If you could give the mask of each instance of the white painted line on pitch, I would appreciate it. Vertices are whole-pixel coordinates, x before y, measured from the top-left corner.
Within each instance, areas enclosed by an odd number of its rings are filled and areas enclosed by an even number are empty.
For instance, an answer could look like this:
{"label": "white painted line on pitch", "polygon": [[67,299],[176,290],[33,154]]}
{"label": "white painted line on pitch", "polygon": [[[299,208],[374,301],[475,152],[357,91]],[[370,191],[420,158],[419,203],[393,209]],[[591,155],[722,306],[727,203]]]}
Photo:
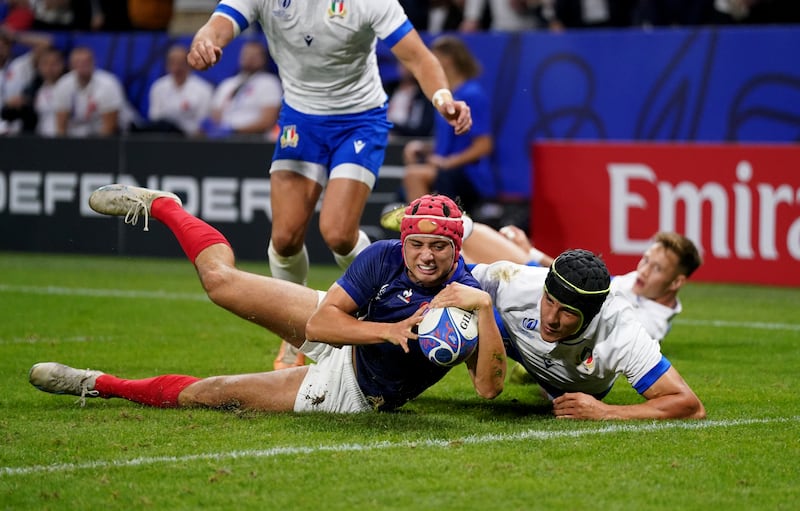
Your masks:
{"label": "white painted line on pitch", "polygon": [[97,461],[81,463],[69,463],[20,467],[0,467],[0,476],[22,475],[53,472],[66,472],[87,469],[142,466],[158,464],[182,463],[201,460],[220,461],[234,459],[269,458],[284,455],[311,454],[329,452],[366,452],[393,448],[426,447],[437,448],[464,445],[476,445],[499,442],[526,440],[548,440],[620,433],[639,433],[672,430],[696,430],[720,427],[728,427],[795,422],[800,422],[800,416],[790,417],[755,419],[651,422],[644,423],[638,422],[608,425],[593,429],[583,429],[567,431],[530,430],[512,434],[499,434],[477,435],[448,440],[437,440],[433,439],[409,442],[391,442],[387,441],[368,444],[353,444],[323,445],[315,447],[275,447],[270,449],[198,454],[180,456],[146,457],[123,460]]}
{"label": "white painted line on pitch", "polygon": [[719,320],[698,320],[677,318],[672,322],[679,324],[702,326],[725,327],[733,327],[759,329],[776,330],[800,331],[800,325],[796,324],[774,323],[725,321]]}
{"label": "white painted line on pitch", "polygon": [[115,289],[71,288],[66,287],[50,286],[17,286],[0,284],[0,292],[11,292],[32,294],[49,295],[79,296],[98,297],[137,298],[175,300],[209,301],[205,293],[178,293],[162,291],[125,290]]}
{"label": "white painted line on pitch", "polygon": [[[9,292],[48,295],[135,298],[173,300],[210,301],[204,293],[177,293],[162,291],[125,290],[111,289],[72,288],[53,286],[20,286],[0,284],[0,292]],[[719,320],[700,320],[676,318],[673,323],[684,325],[709,326],[721,328],[746,328],[772,330],[800,331],[800,324],[731,321]]]}
{"label": "white painted line on pitch", "polygon": [[98,336],[88,335],[86,336],[56,337],[43,336],[17,337],[8,339],[0,338],[0,345],[23,344],[35,344],[60,343],[107,342],[113,341],[115,337],[105,336]]}
{"label": "white painted line on pitch", "polygon": [[[165,291],[148,291],[113,289],[95,289],[76,287],[38,286],[14,286],[0,283],[0,293],[23,293],[45,295],[81,296],[123,298],[140,298],[164,300],[175,300],[210,301],[204,293],[172,293]],[[779,330],[800,331],[800,325],[792,323],[766,323],[756,322],[674,318],[673,323],[681,325],[712,326],[719,328],[751,328],[765,330]]]}

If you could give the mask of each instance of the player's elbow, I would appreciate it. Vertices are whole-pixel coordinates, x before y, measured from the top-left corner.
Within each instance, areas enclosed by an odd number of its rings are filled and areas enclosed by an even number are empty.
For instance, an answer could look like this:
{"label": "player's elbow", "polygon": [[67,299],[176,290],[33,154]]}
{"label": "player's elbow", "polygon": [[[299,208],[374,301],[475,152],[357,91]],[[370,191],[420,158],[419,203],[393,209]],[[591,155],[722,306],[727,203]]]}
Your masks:
{"label": "player's elbow", "polygon": [[695,419],[706,419],[707,415],[704,406],[700,400],[696,397],[694,397],[694,402],[691,407],[691,414],[686,418]]}
{"label": "player's elbow", "polygon": [[305,326],[305,337],[307,340],[319,342],[325,342],[325,339],[330,338],[330,331],[325,329],[326,325],[330,324],[330,320],[325,317],[324,312],[322,315],[319,310],[310,316]]}
{"label": "player's elbow", "polygon": [[675,403],[675,406],[671,407],[672,411],[666,418],[689,419],[706,419],[706,412],[702,402],[692,393],[687,394],[679,402]]}
{"label": "player's elbow", "polygon": [[501,394],[503,390],[503,385],[499,386],[488,386],[485,388],[476,388],[477,394],[482,398],[489,400],[495,399],[497,397]]}
{"label": "player's elbow", "polygon": [[504,391],[504,373],[501,375],[496,375],[492,378],[487,380],[476,380],[474,385],[477,393],[482,398],[490,400],[499,396]]}

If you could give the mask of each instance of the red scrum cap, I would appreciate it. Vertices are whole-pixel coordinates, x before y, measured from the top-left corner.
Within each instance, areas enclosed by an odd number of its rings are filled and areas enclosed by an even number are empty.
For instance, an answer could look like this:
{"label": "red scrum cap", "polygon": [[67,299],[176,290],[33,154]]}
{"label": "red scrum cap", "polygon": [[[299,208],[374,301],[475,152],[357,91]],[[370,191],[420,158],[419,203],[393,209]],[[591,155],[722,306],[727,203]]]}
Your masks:
{"label": "red scrum cap", "polygon": [[454,265],[458,260],[462,244],[463,232],[463,222],[462,213],[458,205],[445,195],[424,195],[407,206],[400,226],[401,240],[403,244],[408,236],[418,235],[431,236],[440,236],[447,239],[454,245]]}

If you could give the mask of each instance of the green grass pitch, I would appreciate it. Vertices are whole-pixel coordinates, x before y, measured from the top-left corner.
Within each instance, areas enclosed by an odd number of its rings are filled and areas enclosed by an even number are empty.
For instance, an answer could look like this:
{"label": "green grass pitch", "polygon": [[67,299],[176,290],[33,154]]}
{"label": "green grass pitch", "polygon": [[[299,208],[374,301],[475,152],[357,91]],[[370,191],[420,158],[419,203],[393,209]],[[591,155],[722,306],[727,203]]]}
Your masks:
{"label": "green grass pitch", "polygon": [[[269,370],[279,339],[211,304],[204,296],[191,265],[183,260],[142,259],[0,253],[0,510],[173,510],[208,509],[231,510],[447,510],[795,510],[800,498],[800,289],[691,283],[682,292],[684,307],[662,349],[703,401],[709,414],[706,421],[577,422],[555,420],[533,387],[508,384],[502,396],[486,402],[475,395],[463,365],[397,413],[340,416],[150,409],[122,400],[91,400],[81,409],[73,396],[54,396],[37,391],[26,382],[31,364],[50,360],[131,377],[179,373],[201,376]],[[337,268],[314,266],[311,272],[311,286],[325,289],[339,273]],[[641,398],[622,380],[605,401],[616,403],[635,403]],[[246,263],[241,267],[266,274],[267,264]]]}

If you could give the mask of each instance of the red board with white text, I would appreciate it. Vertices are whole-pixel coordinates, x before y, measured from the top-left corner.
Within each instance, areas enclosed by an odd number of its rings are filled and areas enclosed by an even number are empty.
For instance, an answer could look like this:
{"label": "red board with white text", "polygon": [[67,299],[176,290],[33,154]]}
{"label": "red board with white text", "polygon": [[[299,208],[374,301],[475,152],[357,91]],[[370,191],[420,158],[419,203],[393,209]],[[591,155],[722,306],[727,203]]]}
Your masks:
{"label": "red board with white text", "polygon": [[602,255],[612,273],[619,274],[634,269],[651,236],[659,230],[672,230],[682,233],[699,245],[705,263],[692,278],[696,280],[800,286],[800,146],[779,145],[653,143],[578,143],[540,142],[533,145],[534,179],[531,231],[535,244],[547,253],[556,254],[567,248],[586,248]]}

